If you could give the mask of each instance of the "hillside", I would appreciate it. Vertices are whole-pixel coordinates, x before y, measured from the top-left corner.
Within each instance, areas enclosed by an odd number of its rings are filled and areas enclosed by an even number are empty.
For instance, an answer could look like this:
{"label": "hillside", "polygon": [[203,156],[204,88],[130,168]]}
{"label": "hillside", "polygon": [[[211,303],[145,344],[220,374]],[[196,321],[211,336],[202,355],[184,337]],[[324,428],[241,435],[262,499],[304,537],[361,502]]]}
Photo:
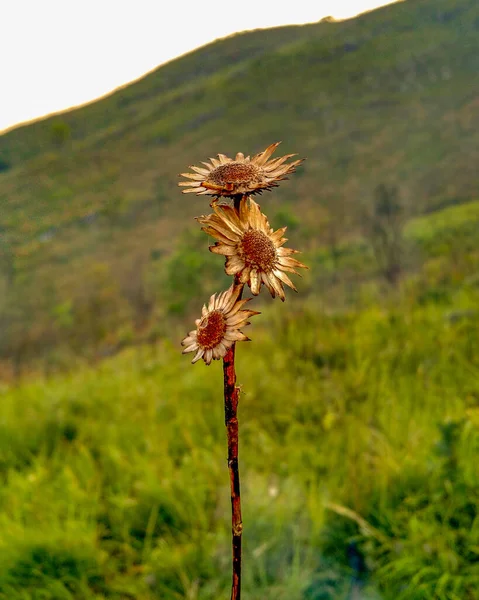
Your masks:
{"label": "hillside", "polygon": [[[398,183],[412,215],[473,199],[479,185],[478,164],[479,7],[474,0],[407,0],[348,21],[250,32],[221,40],[166,65],[139,81],[89,106],[16,129],[0,137],[1,324],[4,335],[1,355],[29,353],[35,344],[42,348],[56,344],[75,323],[84,332],[95,313],[97,321],[105,308],[108,314],[100,332],[91,333],[97,342],[134,320],[136,330],[156,318],[186,309],[170,298],[179,286],[170,278],[176,260],[185,264],[185,256],[171,257],[185,243],[181,235],[207,207],[203,199],[180,196],[176,176],[190,164],[218,153],[257,152],[273,141],[284,140],[281,150],[309,158],[292,181],[283,185],[272,200],[263,200],[274,225],[291,224],[293,244],[305,250],[323,246],[325,225],[333,223],[343,240],[358,234],[358,207],[368,203],[375,186],[385,181]],[[49,332],[52,317],[63,324]],[[27,330],[31,339],[17,343]]]}

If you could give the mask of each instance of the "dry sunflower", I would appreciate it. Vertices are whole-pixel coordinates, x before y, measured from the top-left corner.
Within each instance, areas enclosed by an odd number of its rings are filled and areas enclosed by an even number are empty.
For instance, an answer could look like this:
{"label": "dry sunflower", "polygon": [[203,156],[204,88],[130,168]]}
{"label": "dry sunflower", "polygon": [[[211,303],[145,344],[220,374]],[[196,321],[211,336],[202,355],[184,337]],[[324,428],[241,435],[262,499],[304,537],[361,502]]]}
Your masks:
{"label": "dry sunflower", "polygon": [[287,179],[287,175],[295,172],[297,166],[305,160],[299,159],[287,164],[285,162],[297,154],[289,154],[269,161],[280,142],[270,145],[262,152],[250,158],[250,156],[244,157],[243,153],[237,153],[234,160],[223,154],[217,154],[218,158],[210,158],[211,163],[203,162],[204,167],[190,166],[194,173],[182,173],[181,176],[185,177],[191,181],[179,182],[179,186],[188,188],[181,191],[185,193],[195,193],[199,195],[211,195],[217,197],[231,197],[258,194],[277,186],[280,181]]}
{"label": "dry sunflower", "polygon": [[201,318],[195,321],[197,329],[192,331],[181,342],[184,347],[183,354],[190,352],[196,352],[191,364],[195,364],[201,357],[208,366],[212,359],[216,360],[224,357],[231,346],[237,341],[250,341],[239,329],[249,324],[248,318],[261,313],[250,310],[242,310],[242,306],[252,298],[237,300],[244,286],[232,284],[228,290],[211,296],[208,306],[203,306]]}
{"label": "dry sunflower", "polygon": [[228,275],[234,275],[240,283],[249,285],[254,296],[260,293],[261,282],[265,284],[273,298],[277,295],[283,302],[285,298],[283,283],[297,291],[286,272],[299,274],[295,268],[308,268],[303,264],[290,256],[299,252],[282,246],[288,240],[283,237],[287,227],[281,228],[275,232],[270,226],[266,216],[261,212],[258,204],[251,199],[243,198],[239,205],[239,212],[227,205],[217,205],[213,207],[214,214],[196,218],[203,226],[205,232],[218,240],[209,250],[214,253],[226,256],[225,270]]}

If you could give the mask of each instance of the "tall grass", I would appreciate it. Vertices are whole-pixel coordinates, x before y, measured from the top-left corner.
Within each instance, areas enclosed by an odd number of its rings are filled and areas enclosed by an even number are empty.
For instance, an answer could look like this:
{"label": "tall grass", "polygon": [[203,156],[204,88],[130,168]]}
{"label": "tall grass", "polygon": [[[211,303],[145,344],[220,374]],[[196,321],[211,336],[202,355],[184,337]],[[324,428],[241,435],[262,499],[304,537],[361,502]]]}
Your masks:
{"label": "tall grass", "polygon": [[[477,527],[479,426],[479,319],[470,309],[451,319],[451,306],[411,303],[408,291],[393,304],[326,314],[311,301],[288,318],[275,306],[265,311],[264,328],[254,324],[254,343],[248,352],[238,352],[238,370],[247,391],[240,400],[245,509],[244,592],[251,599],[311,600],[345,598],[356,592],[364,598],[453,600],[478,598]],[[229,494],[223,466],[224,442],[222,403],[217,391],[222,375],[217,367],[185,369],[177,348],[165,342],[155,347],[129,350],[95,368],[1,390],[0,415],[0,470],[3,483],[0,495],[0,598],[12,600],[93,598],[200,599],[224,597],[229,589]],[[477,305],[478,293],[471,288],[460,295],[460,307]]]}

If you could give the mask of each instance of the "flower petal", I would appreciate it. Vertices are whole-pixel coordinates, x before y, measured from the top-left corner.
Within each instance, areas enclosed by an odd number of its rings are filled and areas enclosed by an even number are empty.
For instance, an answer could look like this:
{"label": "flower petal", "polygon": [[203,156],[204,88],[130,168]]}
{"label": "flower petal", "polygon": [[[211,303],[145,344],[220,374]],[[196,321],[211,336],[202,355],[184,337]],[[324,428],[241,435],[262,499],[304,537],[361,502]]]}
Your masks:
{"label": "flower petal", "polygon": [[204,180],[204,176],[198,174],[186,173],[181,173],[180,175],[183,177],[197,181],[201,182],[202,181]]}
{"label": "flower petal", "polygon": [[204,351],[204,349],[200,347],[194,357],[191,362],[191,364],[195,364],[199,359],[203,357]]}
{"label": "flower petal", "polygon": [[280,256],[289,256],[293,254],[296,254],[301,253],[297,250],[296,250],[289,248],[278,248],[277,251],[277,255]]}
{"label": "flower petal", "polygon": [[261,313],[255,311],[238,311],[237,314],[230,317],[226,320],[227,327],[232,327],[241,328],[247,321],[250,317]]}
{"label": "flower petal", "polygon": [[228,162],[232,162],[230,161],[232,160],[225,155],[220,153],[216,156],[218,156],[218,158],[222,164],[226,164]]}
{"label": "flower petal", "polygon": [[199,348],[198,344],[195,342],[186,347],[182,352],[182,354],[185,354],[190,352],[195,351]]}
{"label": "flower petal", "polygon": [[277,142],[270,145],[262,152],[255,156],[252,160],[253,163],[259,166],[263,166],[274,152],[281,142]]}
{"label": "flower petal", "polygon": [[197,181],[188,181],[184,182],[179,182],[178,185],[180,187],[186,187],[188,186],[199,187],[201,186],[201,182]]}
{"label": "flower petal", "polygon": [[188,167],[205,178],[204,177],[204,176],[208,176],[211,171],[210,167],[209,169],[193,166]]}
{"label": "flower petal", "polygon": [[245,268],[241,271],[240,276],[240,283],[245,284],[249,281],[250,277],[251,267],[247,265],[245,265]]}
{"label": "flower petal", "polygon": [[224,336],[226,340],[237,341],[244,341],[249,338],[241,332],[237,330],[227,330]]}
{"label": "flower petal", "polygon": [[251,293],[255,296],[259,294],[261,283],[261,278],[260,278],[257,270],[253,269],[250,274],[250,283]]}
{"label": "flower petal", "polygon": [[243,260],[237,255],[227,256],[226,261],[225,267],[225,271],[227,275],[234,275],[242,270],[246,266]]}
{"label": "flower petal", "polygon": [[271,274],[271,278],[266,272],[262,271],[261,273],[261,277],[263,282],[266,286],[270,293],[273,298],[275,298],[276,294],[275,288],[272,284],[272,280],[275,278]]}
{"label": "flower petal", "polygon": [[234,242],[238,242],[240,240],[240,236],[234,232],[232,230],[229,226],[229,222],[224,222],[220,223],[212,221],[210,218],[209,221],[203,221],[198,218],[197,220],[201,223],[207,224],[220,233],[225,237]]}
{"label": "flower petal", "polygon": [[236,254],[237,250],[236,246],[232,245],[216,243],[214,246],[209,246],[209,248],[210,252],[226,256],[232,256]]}
{"label": "flower petal", "polygon": [[229,313],[225,314],[226,318],[228,318],[232,316],[238,312],[241,308],[245,304],[251,300],[251,298],[247,298],[247,299],[240,300],[235,303],[228,312]]}
{"label": "flower petal", "polygon": [[274,275],[284,283],[297,292],[297,290],[293,283],[290,279],[284,272],[279,270],[280,269],[275,269],[274,271]]}

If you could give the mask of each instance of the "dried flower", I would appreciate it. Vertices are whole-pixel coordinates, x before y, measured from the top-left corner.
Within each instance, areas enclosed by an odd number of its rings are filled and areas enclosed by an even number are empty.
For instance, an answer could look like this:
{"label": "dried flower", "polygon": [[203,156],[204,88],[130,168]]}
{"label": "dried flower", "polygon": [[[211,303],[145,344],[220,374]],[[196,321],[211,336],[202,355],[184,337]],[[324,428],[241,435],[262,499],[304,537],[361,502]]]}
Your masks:
{"label": "dried flower", "polygon": [[284,301],[285,297],[283,283],[297,291],[286,272],[299,274],[295,269],[308,267],[290,256],[299,251],[282,247],[287,240],[283,237],[286,227],[273,231],[265,215],[261,213],[259,205],[252,200],[245,198],[240,202],[239,213],[232,207],[225,205],[214,206],[214,214],[199,217],[198,221],[204,225],[203,231],[220,241],[209,247],[211,252],[226,256],[225,272],[229,275],[236,275],[240,283],[249,285],[253,294],[258,296],[262,282],[268,288],[273,298],[277,295]]}
{"label": "dried flower", "polygon": [[218,359],[223,358],[230,347],[237,341],[250,341],[239,329],[249,324],[248,318],[261,313],[250,310],[241,310],[242,306],[252,298],[237,300],[244,285],[233,285],[229,289],[219,294],[215,294],[211,296],[208,306],[204,305],[202,311],[202,317],[194,322],[198,329],[191,331],[183,340],[181,345],[185,346],[183,353],[196,352],[192,364],[202,358],[208,366],[212,359]]}
{"label": "dried flower", "polygon": [[199,195],[209,195],[217,197],[233,197],[241,195],[253,195],[278,186],[278,182],[287,179],[287,175],[295,172],[296,168],[305,159],[299,159],[287,164],[283,164],[296,154],[290,154],[273,160],[269,160],[280,142],[272,144],[262,152],[250,158],[238,153],[234,160],[222,154],[218,154],[218,159],[210,158],[211,163],[203,162],[204,168],[193,166],[189,167],[196,173],[184,173],[180,175],[192,181],[181,182],[177,185],[184,187],[183,193],[195,193]]}

